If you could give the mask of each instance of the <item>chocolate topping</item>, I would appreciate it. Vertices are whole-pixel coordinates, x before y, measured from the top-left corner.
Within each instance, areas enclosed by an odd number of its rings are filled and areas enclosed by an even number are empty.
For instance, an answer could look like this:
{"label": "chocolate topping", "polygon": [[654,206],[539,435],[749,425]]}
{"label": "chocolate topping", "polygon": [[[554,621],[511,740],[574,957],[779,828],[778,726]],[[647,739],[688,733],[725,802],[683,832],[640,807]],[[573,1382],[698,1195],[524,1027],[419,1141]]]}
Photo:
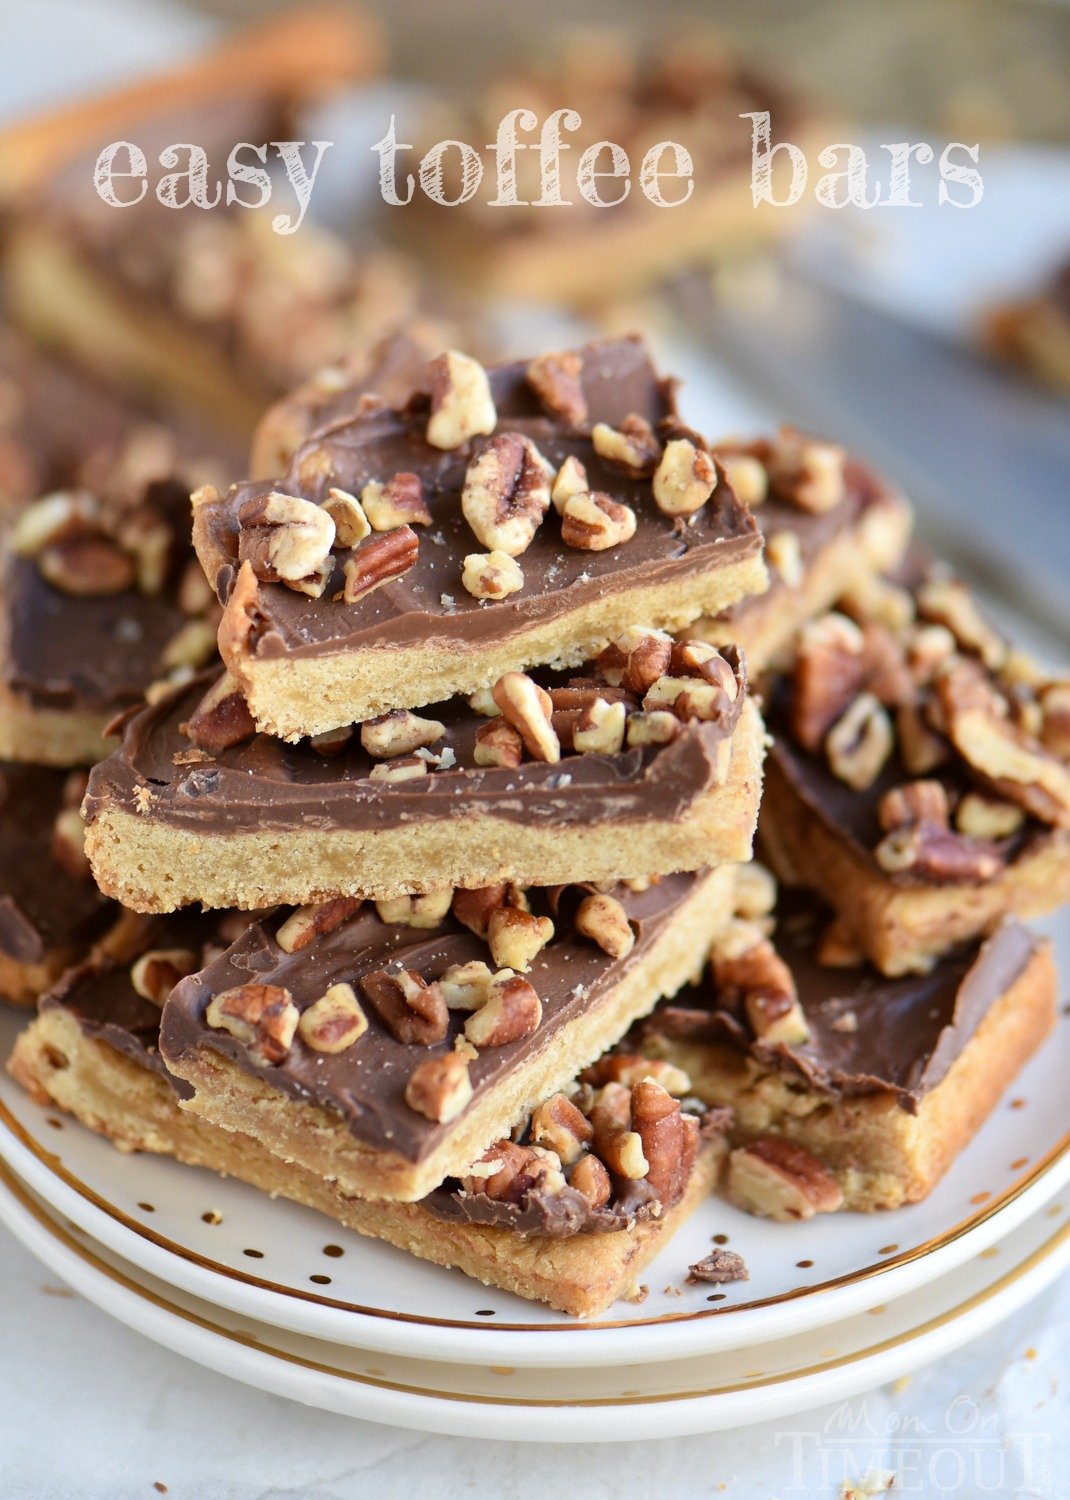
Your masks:
{"label": "chocolate topping", "polygon": [[452,642],[498,642],[614,592],[641,584],[654,587],[759,554],[757,526],[722,476],[709,502],[685,526],[662,514],[653,503],[649,479],[634,479],[594,453],[588,428],[601,421],[615,426],[634,413],[664,430],[677,421],[671,385],[658,378],[638,337],[591,344],[582,349],[582,385],[589,425],[580,430],[546,414],[527,381],[523,362],[488,370],[498,418],[497,433],[516,432],[531,439],[556,472],[569,454],[585,463],[590,487],[631,505],[638,519],[635,536],[620,546],[593,553],[564,545],[558,515],[551,509],[522,556],[523,590],[488,606],[467,593],[461,582],[461,560],[479,547],[458,503],[474,445],[443,452],[425,442],[430,397],[418,394],[404,411],[358,404],[333,424],[324,425],[296,454],[289,473],[273,483],[237,485],[227,496],[201,506],[198,516],[199,553],[223,600],[232,585],[238,553],[238,512],[247,501],[274,488],[320,502],[334,486],[358,496],[366,483],[404,472],[419,475],[433,524],[421,528],[418,561],[402,576],[350,605],[332,597],[343,585],[341,556],[322,599],[314,599],[275,583],[258,586],[250,648],[258,658],[307,657],[371,647],[426,645],[447,650]]}
{"label": "chocolate topping", "polygon": [[793,1047],[756,1041],[740,1005],[720,1006],[709,978],[661,1007],[640,1028],[641,1034],[657,1033],[690,1041],[728,1042],[750,1053],[762,1064],[802,1078],[808,1086],[837,1097],[889,1092],[907,1112],[916,1112],[920,1099],[943,1080],[993,1005],[1019,977],[1039,943],[1023,926],[1008,918],[986,942],[942,961],[927,974],[887,979],[869,968],[829,968],[818,963],[815,952],[825,917],[818,907],[801,897],[788,899],[774,939],[777,951],[790,968],[810,1031],[809,1041]]}
{"label": "chocolate topping", "polygon": [[[398,1043],[371,1012],[368,1029],[347,1051],[332,1055],[313,1052],[298,1036],[281,1065],[257,1065],[232,1034],[207,1026],[204,1015],[213,994],[248,983],[282,986],[290,991],[295,1005],[303,1011],[336,982],[350,982],[358,992],[360,977],[388,966],[410,968],[427,980],[436,979],[451,965],[487,959],[486,945],[451,919],[429,931],[382,923],[373,908],[365,908],[346,923],[295,954],[285,954],[274,941],[277,920],[257,923],[223,956],[176,987],[165,1009],[161,1041],[164,1058],[173,1063],[197,1047],[211,1048],[291,1097],[312,1101],[338,1115],[356,1140],[419,1163],[453,1132],[453,1124],[435,1124],[416,1113],[404,1101],[406,1083],[417,1064],[452,1050],[466,1018],[464,1012],[450,1011],[447,1038],[437,1046],[423,1047]],[[694,876],[670,876],[643,893],[617,892],[637,936],[630,956],[614,962],[592,944],[580,940],[560,925],[554,939],[537,955],[527,976],[542,1001],[542,1021],[536,1032],[514,1043],[482,1049],[470,1065],[470,1077],[477,1099],[482,1089],[502,1084],[517,1067],[553,1044],[557,1033],[606,994],[639,961],[694,889]]]}
{"label": "chocolate topping", "polygon": [[0,952],[20,963],[37,964],[51,949],[88,945],[114,917],[118,909],[99,893],[88,874],[83,878],[68,873],[54,858],[51,851],[53,826],[63,804],[67,772],[25,765],[1,764],[0,769]]}
{"label": "chocolate topping", "polygon": [[637,1222],[658,1216],[662,1207],[656,1193],[645,1179],[630,1182],[608,1205],[595,1209],[582,1194],[567,1185],[556,1191],[530,1190],[519,1203],[495,1200],[484,1193],[469,1193],[448,1183],[437,1189],[422,1200],[422,1206],[437,1217],[452,1222],[493,1225],[511,1229],[520,1234],[554,1238],[567,1238],[576,1234],[614,1232],[628,1229]]}
{"label": "chocolate topping", "polygon": [[[446,734],[431,747],[436,754],[448,748],[455,758],[450,769],[434,769],[419,779],[395,782],[368,779],[375,763],[354,733],[341,753],[326,758],[306,741],[294,746],[262,733],[219,752],[208,761],[187,765],[175,763],[191,746],[180,726],[188,720],[211,679],[205,676],[172,697],[141,710],[126,723],[121,747],[91,772],[86,812],[90,822],[107,807],[133,808],[139,789],[153,788],[153,818],[184,828],[223,833],[267,829],[359,829],[394,826],[400,823],[492,816],[516,823],[563,826],[608,820],[623,824],[645,817],[677,821],[718,778],[718,751],[735,730],[744,701],[743,687],[716,720],[686,722],[675,740],[662,746],[631,747],[614,754],[565,752],[559,764],[528,760],[515,769],[476,766],[473,756],[477,730],[487,723],[461,698],[420,710],[421,716],[442,722]],[[566,674],[537,670],[531,675],[548,689],[568,682]],[[739,669],[738,656],[728,647],[725,656]],[[607,698],[619,697],[618,690],[605,686]]]}

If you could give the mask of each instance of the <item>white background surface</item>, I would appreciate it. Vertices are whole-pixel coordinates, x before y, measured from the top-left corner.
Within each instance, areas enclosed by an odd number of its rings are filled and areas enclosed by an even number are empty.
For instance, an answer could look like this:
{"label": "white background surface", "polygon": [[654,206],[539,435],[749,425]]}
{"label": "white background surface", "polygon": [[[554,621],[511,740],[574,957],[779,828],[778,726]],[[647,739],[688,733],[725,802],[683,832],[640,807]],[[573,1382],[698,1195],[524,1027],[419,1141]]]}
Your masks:
{"label": "white background surface", "polygon": [[[464,1497],[655,1497],[659,1500],[778,1500],[835,1497],[847,1465],[898,1470],[897,1494],[1060,1498],[1070,1493],[1070,1426],[1066,1419],[1070,1380],[1070,1282],[1066,1281],[999,1330],[907,1382],[833,1408],[732,1434],[612,1448],[549,1448],[519,1443],[478,1443],[401,1432],[311,1411],[214,1376],[146,1342],[63,1290],[20,1246],[0,1231],[0,1498],[12,1500],[153,1500],[161,1483],[177,1500],[339,1500],[374,1495],[379,1500],[460,1500]],[[7,0],[0,10],[0,112],[7,114],[96,80],[102,67],[121,73],[152,58],[165,31],[147,23],[162,10],[110,1],[38,0],[32,5]]]}

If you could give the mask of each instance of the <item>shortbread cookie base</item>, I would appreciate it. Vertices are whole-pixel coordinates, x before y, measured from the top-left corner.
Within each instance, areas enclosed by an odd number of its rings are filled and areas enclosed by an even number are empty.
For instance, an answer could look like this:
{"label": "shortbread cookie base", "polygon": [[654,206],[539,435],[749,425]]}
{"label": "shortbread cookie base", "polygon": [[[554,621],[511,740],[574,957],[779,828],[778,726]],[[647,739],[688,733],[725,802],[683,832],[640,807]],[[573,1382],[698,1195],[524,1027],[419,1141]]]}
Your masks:
{"label": "shortbread cookie base", "polygon": [[681,1200],[659,1218],[640,1222],[631,1230],[558,1239],[523,1236],[504,1228],[442,1221],[418,1204],[370,1203],[344,1195],[337,1186],[294,1164],[285,1164],[249,1136],[218,1129],[180,1108],[167,1080],[100,1041],[86,1037],[73,1017],[59,1007],[42,1013],[18,1038],[8,1070],[41,1103],[54,1103],[125,1151],[145,1150],[172,1156],[185,1163],[233,1176],[275,1196],[285,1197],[325,1214],[353,1231],[387,1242],[422,1259],[459,1270],[489,1286],[495,1286],[578,1317],[596,1316],[629,1290],[663,1242],[715,1187],[725,1151],[721,1141],[703,1147]]}
{"label": "shortbread cookie base", "polygon": [[108,753],[104,729],[113,715],[83,710],[36,707],[0,683],[0,760],[14,761],[59,767],[71,767],[94,764]]}
{"label": "shortbread cookie base", "polygon": [[759,831],[762,854],[784,883],[817,890],[836,911],[861,949],[882,972],[891,976],[928,970],[934,961],[958,945],[989,934],[1006,914],[1036,918],[1070,900],[1070,829],[1040,834],[1016,859],[985,884],[930,884],[900,882],[882,873],[873,859],[807,808],[771,759],[767,764]]}
{"label": "shortbread cookie base", "polygon": [[827,610],[845,593],[875,575],[896,566],[909,540],[912,523],[910,508],[905,502],[889,497],[872,506],[853,526],[830,541],[808,565],[801,581],[794,586],[772,571],[768,591],[762,596],[744,601],[741,607],[719,617],[701,619],[685,630],[685,636],[718,645],[739,644],[751,672],[755,675],[780,662],[799,630],[810,620]]}
{"label": "shortbread cookie base", "polygon": [[197,901],[208,907],[254,909],[275,904],[305,904],[347,893],[381,899],[447,887],[480,888],[502,881],[542,886],[583,881],[603,882],[743,862],[750,858],[762,779],[764,728],[756,705],[746,703],[732,741],[727,779],[696,799],[686,816],[677,821],[597,822],[556,827],[485,816],[402,824],[371,830],[324,830],[313,828],[214,834],[170,826],[147,811],[144,815],[106,807],[87,828],[86,846],[99,887],[136,912],[166,912]]}
{"label": "shortbread cookie base", "polygon": [[543,1099],[572,1082],[578,1072],[614,1044],[635,1020],[701,973],[709,948],[732,914],[735,880],[733,867],[725,867],[695,880],[694,890],[639,962],[627,968],[618,983],[590,1003],[578,1019],[557,1032],[497,1084],[481,1090],[439,1144],[418,1162],[357,1141],[336,1114],[316,1104],[295,1100],[203,1044],[166,1059],[170,1071],[193,1086],[194,1095],[182,1105],[221,1128],[255,1136],[274,1154],[338,1185],[346,1195],[413,1202],[425,1196],[449,1176],[461,1175],[492,1142],[502,1138]]}
{"label": "shortbread cookie base", "polygon": [[716,613],[748,595],[761,593],[768,583],[764,561],[757,555],[721,563],[715,559],[708,568],[670,583],[617,589],[524,630],[519,630],[498,642],[429,639],[416,647],[333,649],[325,642],[311,654],[258,657],[250,639],[258,619],[257,592],[234,588],[219,629],[219,648],[225,664],[241,686],[259,730],[292,741],[371,718],[400,707],[417,707],[476,692],[510,671],[524,671],[533,666],[577,667],[597,655],[610,639],[639,622],[651,628],[681,630],[703,614]]}
{"label": "shortbread cookie base", "polygon": [[1051,1032],[1056,1017],[1057,977],[1049,946],[1039,947],[1014,983],[991,1008],[943,1080],[922,1098],[915,1115],[902,1108],[891,1094],[870,1094],[835,1098],[810,1087],[799,1078],[766,1067],[732,1046],[663,1038],[657,1049],[690,1074],[693,1093],[709,1105],[730,1105],[734,1111],[733,1145],[767,1134],[781,1135],[811,1150],[835,1175],[844,1195],[844,1207],[867,1212],[896,1207],[925,1198],[986,1119],[1014,1077]]}

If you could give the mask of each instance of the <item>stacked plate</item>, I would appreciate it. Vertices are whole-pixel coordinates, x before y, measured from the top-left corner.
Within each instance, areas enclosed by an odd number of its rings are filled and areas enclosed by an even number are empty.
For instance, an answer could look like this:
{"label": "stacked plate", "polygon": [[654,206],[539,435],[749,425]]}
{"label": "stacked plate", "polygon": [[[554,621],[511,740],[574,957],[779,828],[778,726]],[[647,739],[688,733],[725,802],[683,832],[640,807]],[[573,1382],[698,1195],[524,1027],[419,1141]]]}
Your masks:
{"label": "stacked plate", "polygon": [[[751,1218],[713,1198],[678,1232],[646,1274],[647,1295],[640,1304],[619,1303],[598,1321],[579,1323],[341,1230],[330,1220],[237,1183],[147,1155],[125,1156],[68,1118],[35,1104],[9,1079],[0,1084],[0,1219],[58,1275],[113,1316],[167,1347],[252,1385],[326,1409],[412,1428],[469,1436],[584,1442],[689,1434],[781,1416],[865,1390],[918,1367],[985,1331],[1051,1282],[1070,1261],[1070,1141],[1063,1102],[1070,1055],[1070,1013],[928,1201],[886,1215],[831,1215],[795,1229]],[[712,1242],[728,1244],[746,1258],[750,1280],[723,1287],[687,1284],[687,1266],[709,1252]],[[0,1019],[0,1045],[7,1054],[21,1017]]]}

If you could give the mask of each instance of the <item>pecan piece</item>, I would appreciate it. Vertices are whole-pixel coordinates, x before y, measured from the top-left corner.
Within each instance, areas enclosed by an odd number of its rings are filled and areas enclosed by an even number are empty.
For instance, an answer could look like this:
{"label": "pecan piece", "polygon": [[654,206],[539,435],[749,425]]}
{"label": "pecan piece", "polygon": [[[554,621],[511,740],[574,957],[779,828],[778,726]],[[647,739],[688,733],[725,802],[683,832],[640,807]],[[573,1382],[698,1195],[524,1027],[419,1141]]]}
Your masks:
{"label": "pecan piece", "polygon": [[1005,839],[1017,833],[1024,823],[1026,816],[1025,810],[1019,805],[971,791],[963,795],[956,806],[954,820],[957,831],[967,837],[984,841]]}
{"label": "pecan piece", "polygon": [[588,493],[590,489],[586,469],[581,460],[573,455],[569,455],[564,460],[553,482],[551,489],[551,501],[558,514],[562,513],[568,500],[575,495]]}
{"label": "pecan piece", "polygon": [[547,693],[525,674],[517,672],[509,672],[500,677],[492,689],[493,697],[503,716],[519,733],[529,753],[537,759],[551,763],[560,761],[560,744],[552,725],[552,701]]}
{"label": "pecan piece", "polygon": [[666,1060],[632,1053],[615,1053],[602,1056],[582,1073],[583,1082],[599,1086],[612,1082],[622,1084],[630,1089],[645,1078],[651,1078],[672,1094],[682,1096],[688,1093],[691,1087],[690,1077],[685,1071]]}
{"label": "pecan piece", "polygon": [[734,907],[735,915],[746,920],[754,920],[769,916],[775,909],[777,901],[777,881],[771,871],[756,860],[737,868],[735,878]]}
{"label": "pecan piece", "polygon": [[324,903],[301,906],[294,910],[276,930],[276,943],[283,952],[290,953],[301,951],[312,944],[315,939],[333,932],[361,908],[363,899],[357,897],[338,897]]}
{"label": "pecan piece", "polygon": [[379,762],[373,765],[369,773],[369,780],[400,782],[423,778],[428,775],[428,767],[426,761],[416,757],[402,757],[389,761]]}
{"label": "pecan piece", "polygon": [[648,1165],[646,1180],[666,1207],[676,1202],[683,1191],[694,1163],[697,1133],[689,1128],[681,1112],[680,1102],[655,1081],[647,1078],[633,1086],[631,1101],[632,1125],[641,1142]]}
{"label": "pecan piece", "polygon": [[617,1127],[604,1132],[596,1132],[595,1143],[596,1153],[612,1176],[628,1180],[637,1180],[646,1178],[649,1166],[643,1150],[643,1142],[637,1131]]}
{"label": "pecan piece", "polygon": [[348,492],[332,486],[321,508],[330,516],[335,526],[335,543],[342,548],[352,548],[371,534],[372,527],[359,500]]}
{"label": "pecan piece", "polygon": [[497,416],[486,371],[476,360],[455,351],[447,351],[432,361],[428,370],[431,394],[431,412],[426,431],[426,440],[431,446],[444,450],[455,450],[473,437],[494,432]]}
{"label": "pecan piece", "polygon": [[474,1046],[491,1048],[507,1045],[535,1032],[542,1019],[542,1006],[538,994],[527,981],[505,969],[493,976],[486,1002],[469,1017],[465,1024],[464,1035]]}
{"label": "pecan piece", "polygon": [[1059,681],[1045,684],[1038,693],[1042,717],[1039,732],[1040,741],[1047,750],[1061,759],[1070,759],[1070,683]]}
{"label": "pecan piece", "polygon": [[107,597],[130,589],[135,581],[134,561],[114,542],[102,536],[74,536],[48,545],[37,557],[38,569],[45,581],[61,592],[76,597]]}
{"label": "pecan piece", "polygon": [[487,553],[474,553],[466,555],[463,562],[462,585],[474,597],[480,599],[500,600],[523,589],[524,577],[521,567],[508,553],[498,550]]}
{"label": "pecan piece", "polygon": [[461,924],[483,939],[487,936],[489,919],[492,912],[508,900],[511,888],[503,882],[483,888],[465,889],[458,888],[453,893],[451,905],[452,914]]}
{"label": "pecan piece", "polygon": [[730,488],[740,502],[749,508],[762,504],[766,499],[768,491],[768,475],[760,459],[750,454],[725,451],[717,448],[716,455]]}
{"label": "pecan piece", "polygon": [[429,1058],[415,1068],[406,1085],[405,1100],[410,1108],[436,1123],[447,1123],[460,1115],[470,1100],[473,1092],[466,1061],[459,1053],[451,1052],[439,1057]]}
{"label": "pecan piece", "polygon": [[431,525],[432,516],[424,498],[422,481],[417,474],[410,472],[398,472],[386,484],[372,480],[364,486],[361,493],[363,511],[372,529],[378,532],[386,532],[407,525]]}
{"label": "pecan piece", "polygon": [[212,997],[205,1014],[205,1021],[210,1027],[227,1030],[245,1047],[253,1060],[265,1065],[276,1065],[282,1062],[290,1051],[300,1015],[287,988],[264,984],[248,983],[222,991]]}
{"label": "pecan piece", "polygon": [[474,764],[512,769],[519,767],[523,757],[523,742],[517,729],[500,716],[477,728],[473,752]]}
{"label": "pecan piece", "polygon": [[418,929],[428,929],[439,926],[449,911],[453,895],[451,888],[447,887],[421,894],[414,894],[386,900],[377,900],[375,904],[380,919],[386,924],[396,924]]}
{"label": "pecan piece", "polygon": [[693,515],[710,499],[717,482],[716,468],[710,455],[687,438],[677,438],[668,442],[653,477],[652,484],[654,500],[660,510],[670,516]]}
{"label": "pecan piece", "polygon": [[239,508],[238,558],[240,563],[249,562],[257,578],[265,582],[297,583],[315,574],[326,563],[335,539],[335,524],[326,510],[310,501],[277,491],[247,499]]}
{"label": "pecan piece", "polygon": [[614,960],[622,959],[630,953],[635,944],[635,935],[624,908],[617,899],[609,895],[597,892],[585,897],[578,908],[575,919],[576,931],[594,942]]}
{"label": "pecan piece", "polygon": [[162,1007],[171,991],[180,980],[195,971],[199,966],[198,954],[188,949],[152,949],[141,955],[133,964],[130,971],[130,983],[138,995]]}
{"label": "pecan piece", "polygon": [[377,534],[357,547],[343,565],[344,579],[343,599],[346,604],[356,603],[381,586],[393,581],[407,573],[417,562],[419,550],[419,538],[409,526],[403,525],[389,531]]}
{"label": "pecan piece", "polygon": [[362,723],[360,733],[361,744],[368,754],[381,760],[413,754],[417,749],[431,747],[445,734],[445,726],[439,721],[426,718],[405,709],[397,709]]}
{"label": "pecan piece", "polygon": [[586,1154],[576,1163],[569,1178],[569,1185],[581,1194],[593,1209],[605,1206],[610,1200],[612,1193],[611,1179],[604,1165],[595,1155]]}
{"label": "pecan piece", "polygon": [[85,490],[55,492],[38,499],[21,510],[15,519],[10,534],[10,547],[14,554],[27,557],[37,557],[49,546],[78,537],[101,531],[101,507],[96,497]]}
{"label": "pecan piece", "polygon": [[581,711],[572,731],[572,746],[577,753],[587,753],[616,754],[622,750],[627,716],[625,704],[620,701],[610,703],[601,697],[596,697],[590,705]]}
{"label": "pecan piece", "polygon": [[978,657],[988,670],[997,671],[1007,659],[1008,647],[1001,637],[984,620],[968,588],[958,580],[939,577],[924,581],[915,593],[918,613],[925,619],[946,627],[962,650]]}
{"label": "pecan piece", "polygon": [[946,789],[941,782],[933,780],[917,780],[901,786],[892,788],[882,797],[878,807],[878,820],[882,831],[887,832],[919,822],[930,822],[947,828],[950,821],[949,801]]}
{"label": "pecan piece", "polygon": [[729,1198],[747,1212],[783,1222],[806,1220],[821,1212],[834,1212],[843,1206],[843,1194],[836,1180],[820,1160],[804,1147],[778,1136],[764,1136],[730,1153],[726,1188]]}
{"label": "pecan piece", "polygon": [[531,962],[554,936],[554,924],[548,917],[540,917],[518,908],[503,905],[494,909],[488,918],[487,939],[493,961],[498,968],[506,968],[524,973],[530,969]]}
{"label": "pecan piece", "polygon": [[494,437],[467,468],[460,504],[466,520],[481,544],[490,551],[502,551],[514,557],[523,553],[530,544],[550,504],[550,488],[553,471],[531,440],[513,431]]}
{"label": "pecan piece", "polygon": [[661,457],[661,447],[649,422],[637,414],[628,414],[616,429],[605,422],[596,423],[592,431],[592,442],[596,453],[604,459],[618,466],[634,477],[652,475]]}
{"label": "pecan piece", "polygon": [[507,1140],[502,1140],[489,1147],[478,1163],[473,1163],[462,1182],[465,1192],[482,1193],[496,1201],[519,1202],[546,1173],[546,1162],[535,1148]]}
{"label": "pecan piece", "polygon": [[894,741],[892,723],[885,709],[872,694],[864,693],[858,696],[826,736],[826,753],[830,767],[838,778],[856,790],[865,790],[876,780],[892,752]]}
{"label": "pecan piece", "polygon": [[863,636],[858,627],[844,616],[832,612],[807,626],[800,634],[792,680],[790,723],[792,735],[801,747],[812,753],[819,748],[827,733],[860,691],[864,677]]}
{"label": "pecan piece", "polygon": [[489,997],[490,986],[494,976],[485,962],[473,960],[462,965],[458,964],[452,965],[443,973],[438,982],[448,1008],[473,1011],[480,1008]]}
{"label": "pecan piece", "polygon": [[627,719],[626,738],[629,746],[659,745],[669,743],[678,736],[682,727],[681,722],[672,711],[661,710],[649,713],[645,712],[633,714]]}
{"label": "pecan piece", "polygon": [[593,1139],[593,1126],[580,1109],[564,1093],[557,1093],[533,1110],[531,1118],[531,1137],[535,1144],[554,1151],[565,1167],[574,1165],[584,1153],[584,1149]]}
{"label": "pecan piece", "polygon": [[51,856],[63,871],[74,879],[88,879],[91,873],[89,862],[85,852],[85,828],[80,812],[77,808],[66,808],[59,812],[53,824],[50,845]]}
{"label": "pecan piece", "polygon": [[256,731],[254,721],[236,680],[228,673],[224,673],[206,692],[185,725],[185,732],[195,745],[211,754],[216,754],[251,737]]}
{"label": "pecan piece", "polygon": [[798,998],[793,974],[767,938],[762,937],[749,946],[740,943],[741,952],[730,945],[715,946],[711,958],[715,984],[727,1004],[738,998],[756,1038],[772,1045],[794,1046],[804,1044],[809,1038],[809,1028]]}
{"label": "pecan piece", "polygon": [[1003,868],[1003,860],[998,848],[984,840],[968,837],[934,823],[922,822],[898,828],[885,835],[874,852],[878,865],[889,874],[910,873],[933,883],[960,884],[981,884],[993,878]]}
{"label": "pecan piece", "polygon": [[951,752],[948,742],[931,728],[919,703],[904,703],[897,706],[895,723],[899,755],[904,767],[912,776],[923,776],[950,760]]}
{"label": "pecan piece", "polygon": [[568,497],[562,509],[562,539],[566,545],[579,550],[599,551],[611,549],[628,541],[634,536],[637,524],[635,512],[627,505],[602,492],[581,493]]}
{"label": "pecan piece", "polygon": [[803,582],[805,575],[805,566],[799,537],[795,532],[785,529],[773,533],[767,537],[764,550],[765,560],[789,589],[798,588]]}
{"label": "pecan piece", "polygon": [[530,362],[526,371],[526,379],[546,411],[573,427],[582,427],[587,419],[587,402],[581,385],[582,357],[574,351],[547,352]]}
{"label": "pecan piece", "polygon": [[298,1024],[298,1032],[305,1044],[315,1051],[330,1054],[340,1053],[355,1043],[368,1027],[367,1018],[350,984],[342,982],[331,985],[320,998],[302,1012]]}
{"label": "pecan piece", "polygon": [[766,466],[770,488],[780,497],[808,512],[819,514],[829,511],[842,502],[846,492],[844,473],[845,454],[841,447],[814,439],[790,427],[782,427],[775,442],[771,446]]}
{"label": "pecan piece", "polygon": [[656,681],[668,671],[673,651],[673,641],[665,632],[632,627],[613,640],[598,656],[595,664],[600,674],[610,685],[622,687],[638,696],[644,695]]}
{"label": "pecan piece", "polygon": [[428,983],[415,971],[402,969],[392,973],[382,970],[374,971],[360,978],[361,991],[382,1024],[397,1041],[405,1045],[433,1046],[444,1040],[448,1029],[448,1011],[440,986],[436,983]]}

